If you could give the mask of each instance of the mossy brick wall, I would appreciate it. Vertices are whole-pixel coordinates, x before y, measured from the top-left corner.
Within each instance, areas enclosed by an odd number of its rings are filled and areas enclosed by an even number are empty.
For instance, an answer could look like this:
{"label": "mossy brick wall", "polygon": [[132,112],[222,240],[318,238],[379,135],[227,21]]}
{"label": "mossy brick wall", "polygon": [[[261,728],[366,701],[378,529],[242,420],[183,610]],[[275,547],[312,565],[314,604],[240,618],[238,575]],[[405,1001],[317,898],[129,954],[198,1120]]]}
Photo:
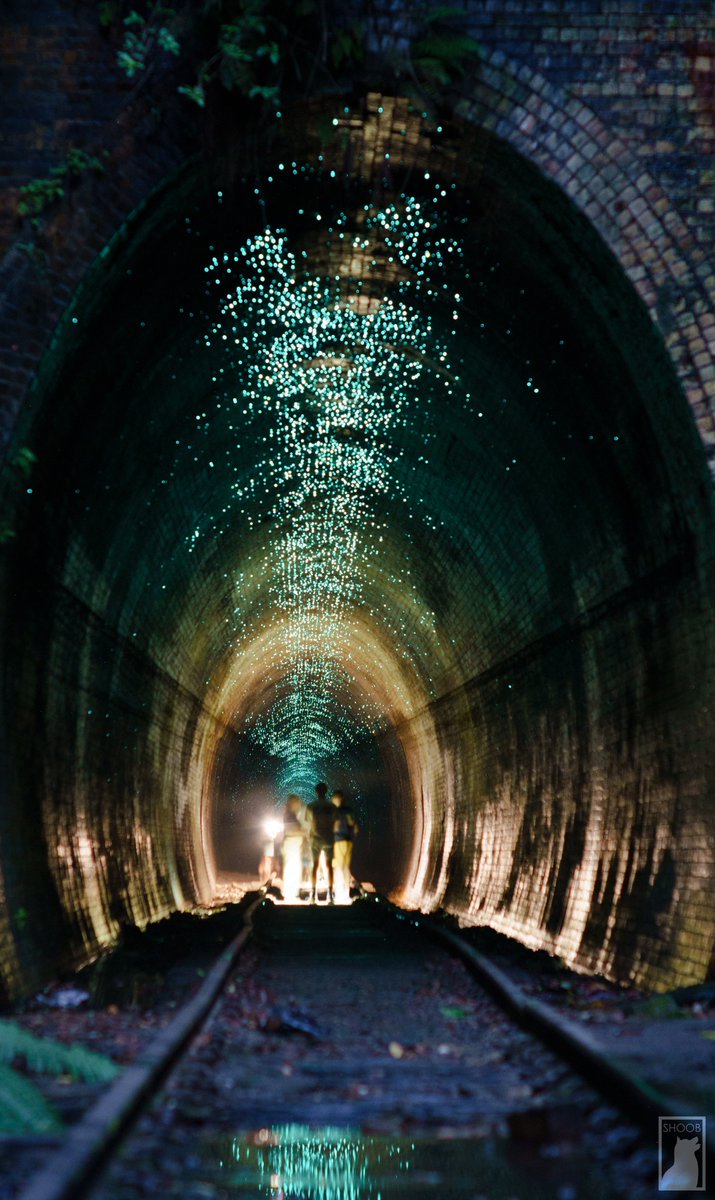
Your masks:
{"label": "mossy brick wall", "polygon": [[[442,699],[387,740],[383,750],[391,768],[395,859],[408,864],[399,890],[407,904],[444,905],[467,920],[486,920],[534,945],[547,945],[581,966],[657,984],[703,977],[713,938],[712,691],[712,526],[700,468],[679,416],[671,429],[665,408],[682,399],[669,385],[657,401],[655,442],[644,435],[642,455],[668,459],[652,476],[637,456],[638,412],[632,418],[633,469],[639,476],[636,526],[645,549],[639,559],[622,528],[609,540],[609,523],[628,487],[615,486],[591,532],[562,520],[557,494],[544,500],[544,474],[524,469],[517,501],[486,468],[458,556],[445,540],[424,548],[422,572],[431,605],[442,592],[442,631],[457,644],[454,664],[442,677]],[[9,914],[0,932],[9,990],[109,940],[122,920],[142,921],[206,894],[200,806],[208,779],[230,778],[238,746],[229,725],[219,730],[211,696],[202,691],[202,664],[212,650],[196,636],[200,613],[223,614],[210,582],[176,563],[185,606],[172,626],[154,616],[134,642],[130,619],[139,609],[132,589],[143,541],[150,560],[151,530],[127,504],[105,547],[77,505],[54,524],[50,450],[46,478],[13,548],[5,551],[12,587],[4,604],[5,668],[9,748],[0,887]],[[610,249],[662,338],[708,457],[714,453],[715,310],[712,268],[715,16],[706,4],[538,3],[485,1],[469,6],[471,29],[482,45],[481,62],[448,100],[454,114],[491,134],[479,144],[485,160],[504,143],[555,184]],[[168,62],[136,96],[114,66],[115,44],[99,30],[95,5],[41,3],[29,9],[17,1],[0,14],[3,102],[0,153],[0,322],[4,441],[54,424],[41,399],[66,409],[67,383],[46,351],[63,312],[113,238],[115,257],[128,223],[154,238],[157,189],[182,188],[185,164],[209,145],[204,171],[210,179],[212,137],[175,89],[179,77]],[[55,166],[70,146],[108,151],[104,173],[84,177],[48,216],[31,252],[32,231],[14,216],[19,186]],[[379,164],[396,143],[401,108],[374,93],[365,108],[363,153]],[[516,170],[510,182],[533,213],[535,234],[558,223],[550,197]],[[580,242],[569,223],[559,227],[573,266],[562,287],[552,278],[550,294],[567,304],[569,286],[595,286],[588,267],[579,281]],[[649,341],[635,317],[633,343],[620,366],[648,396]],[[444,452],[444,476],[469,496],[468,464],[457,467],[459,431]],[[569,496],[595,477],[585,457],[569,473]],[[391,6],[381,28],[387,41],[399,31],[400,14]],[[528,422],[515,420],[503,439],[529,441]],[[113,481],[119,468],[102,453],[93,465]],[[438,150],[455,180],[460,178],[459,156]],[[381,64],[368,61],[365,84],[374,88]],[[543,531],[536,547],[529,529],[536,513]],[[494,244],[505,235],[495,203]],[[455,506],[455,492],[446,490],[441,509]]]}

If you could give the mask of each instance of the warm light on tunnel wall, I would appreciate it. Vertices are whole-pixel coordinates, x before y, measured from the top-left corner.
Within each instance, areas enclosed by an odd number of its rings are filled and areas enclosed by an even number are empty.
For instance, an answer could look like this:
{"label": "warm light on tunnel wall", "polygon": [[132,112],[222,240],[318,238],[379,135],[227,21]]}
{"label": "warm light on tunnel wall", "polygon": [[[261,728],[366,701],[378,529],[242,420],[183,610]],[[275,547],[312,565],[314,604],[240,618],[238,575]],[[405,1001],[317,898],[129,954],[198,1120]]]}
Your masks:
{"label": "warm light on tunnel wall", "polygon": [[[13,800],[27,827],[41,828],[77,958],[111,939],[123,920],[141,924],[216,895],[219,793],[236,793],[236,836],[245,839],[241,805],[253,769],[274,771],[282,787],[342,761],[353,780],[383,773],[369,800],[395,814],[384,845],[397,864],[392,894],[407,906],[442,908],[616,977],[665,982],[703,977],[713,942],[712,772],[704,724],[712,696],[712,516],[702,454],[666,353],[622,270],[568,198],[500,140],[459,122],[443,130],[401,100],[370,100],[356,113],[331,97],[297,119],[309,130],[300,144],[288,132],[249,180],[208,193],[203,166],[163,194],[98,264],[92,286],[71,310],[38,390],[30,438],[39,462],[16,543],[8,554],[7,679],[21,681],[6,708],[17,761]],[[21,647],[48,645],[36,655],[49,672],[35,671]]]}
{"label": "warm light on tunnel wall", "polygon": [[[333,630],[330,649],[350,671],[343,674],[334,702],[358,724],[369,711],[372,725],[378,732],[400,728],[421,712],[425,736],[415,744],[411,737],[405,747],[413,805],[410,878],[418,874],[421,845],[429,843],[429,831],[422,827],[429,814],[423,811],[419,790],[435,735],[428,708],[429,694],[424,679],[378,626],[369,610],[363,609],[353,613]],[[249,738],[283,684],[282,673],[291,671],[291,625],[287,614],[275,615],[269,626],[247,640],[245,651],[227,662],[225,676],[217,698],[217,723],[205,726],[203,736],[195,742],[194,755],[202,785],[202,838],[210,890],[216,881],[216,854],[212,839],[217,784],[217,741],[225,725],[241,727]],[[392,596],[396,608],[406,602],[396,589]],[[284,647],[285,661],[278,659],[275,646]],[[314,780],[311,776],[307,798],[311,798]]]}

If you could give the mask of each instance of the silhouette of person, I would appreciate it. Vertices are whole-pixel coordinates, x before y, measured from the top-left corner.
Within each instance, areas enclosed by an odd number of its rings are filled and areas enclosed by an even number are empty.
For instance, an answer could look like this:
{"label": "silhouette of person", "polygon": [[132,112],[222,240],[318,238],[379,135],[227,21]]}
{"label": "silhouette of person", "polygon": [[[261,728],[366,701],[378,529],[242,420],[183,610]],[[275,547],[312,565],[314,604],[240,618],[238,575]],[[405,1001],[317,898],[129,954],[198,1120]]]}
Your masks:
{"label": "silhouette of person", "polygon": [[325,869],[328,881],[328,894],[330,903],[334,902],[333,883],[333,828],[335,813],[334,807],[327,799],[327,785],[322,782],[316,785],[316,799],[309,807],[311,852],[312,858],[311,901],[317,900],[317,881],[320,862],[323,856],[325,863]]}
{"label": "silhouette of person", "polygon": [[[264,839],[261,859],[259,864],[258,873],[261,883],[267,883],[275,872],[277,860],[276,855],[276,844],[275,846],[276,833],[272,831],[266,831],[266,835]],[[275,826],[279,829],[279,824],[277,821]]]}
{"label": "silhouette of person", "polygon": [[295,903],[299,898],[303,869],[303,848],[306,836],[306,829],[302,802],[298,795],[290,794],[287,799],[283,815],[283,833],[282,850],[283,872],[283,895],[286,902]]}
{"label": "silhouette of person", "polygon": [[332,796],[332,803],[334,807],[333,841],[333,864],[335,895],[338,902],[345,903],[349,902],[352,877],[351,870],[351,862],[354,838],[360,832],[353,811],[346,803],[342,792],[335,790]]}

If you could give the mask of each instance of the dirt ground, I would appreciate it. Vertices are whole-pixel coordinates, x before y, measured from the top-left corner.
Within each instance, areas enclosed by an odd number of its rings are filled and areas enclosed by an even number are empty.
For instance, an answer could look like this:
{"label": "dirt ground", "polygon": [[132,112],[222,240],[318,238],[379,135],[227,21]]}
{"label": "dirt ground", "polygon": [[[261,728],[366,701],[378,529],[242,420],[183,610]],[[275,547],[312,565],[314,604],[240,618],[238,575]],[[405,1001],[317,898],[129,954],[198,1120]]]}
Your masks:
{"label": "dirt ground", "polygon": [[[461,1174],[481,1171],[474,1156],[489,1149],[511,1171],[505,1196],[528,1195],[519,1179],[542,1180],[546,1196],[567,1200],[580,1196],[654,1195],[657,1138],[645,1137],[524,1032],[513,1026],[462,965],[403,922],[388,929],[363,904],[344,909],[271,907],[258,920],[255,940],[243,955],[214,1016],[152,1110],[142,1119],[118,1168],[98,1185],[95,1195],[112,1200],[163,1193],[179,1197],[279,1195],[258,1190],[253,1176],[243,1192],[215,1166],[226,1157],[220,1140],[245,1135],[244,1158],[254,1160],[256,1130],[350,1128],[369,1141],[373,1160],[388,1143],[391,1156],[406,1137],[429,1157],[437,1143],[460,1144]],[[38,998],[31,998],[12,1016],[28,1029],[104,1051],[121,1064],[129,1063],[201,983],[219,947],[226,944],[240,923],[234,907],[208,918],[176,917],[140,935],[130,933],[121,949],[75,979],[55,982]],[[627,1060],[674,1092],[679,1062],[683,1104],[700,1098],[705,1113],[714,1052],[715,994],[709,985],[657,997],[573,973],[555,961],[484,930],[474,930],[470,939],[527,991],[587,1027],[614,1056]],[[52,1149],[52,1139],[0,1140],[0,1200],[13,1200],[23,1182]],[[79,1117],[99,1090],[57,1078],[42,1085],[68,1125]],[[52,1008],[46,1002],[69,986],[86,991],[88,999],[73,1010]],[[460,1195],[455,1179],[442,1179],[434,1196]],[[389,1179],[382,1182],[380,1195],[391,1196]]]}

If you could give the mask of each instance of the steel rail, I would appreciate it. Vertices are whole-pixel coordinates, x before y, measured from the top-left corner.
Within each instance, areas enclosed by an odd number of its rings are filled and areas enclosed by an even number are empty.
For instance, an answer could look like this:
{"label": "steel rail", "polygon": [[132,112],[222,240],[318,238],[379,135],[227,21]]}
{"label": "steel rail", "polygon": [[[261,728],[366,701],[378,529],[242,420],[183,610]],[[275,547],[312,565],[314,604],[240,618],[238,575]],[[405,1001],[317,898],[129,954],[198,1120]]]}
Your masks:
{"label": "steel rail", "polygon": [[[611,1058],[584,1029],[546,1004],[531,997],[501,969],[454,931],[444,927],[431,915],[410,913],[399,909],[380,895],[375,900],[397,920],[408,920],[412,925],[443,945],[464,962],[474,976],[512,1019],[556,1053],[561,1060],[609,1100],[623,1115],[632,1119],[645,1132],[658,1138],[657,1118],[675,1113],[682,1107],[682,1102],[655,1087],[635,1072],[627,1069]],[[705,1146],[705,1162],[709,1179],[715,1178],[715,1146],[711,1141]]]}
{"label": "steel rail", "polygon": [[99,1168],[155,1093],[195,1033],[210,1013],[252,931],[252,916],[265,899],[263,889],[244,911],[242,928],[220,955],[196,994],[187,1002],[169,1024],[132,1063],[127,1066],[104,1094],[70,1130],[61,1145],[30,1179],[15,1200],[78,1200],[89,1186]]}
{"label": "steel rail", "polygon": [[[196,994],[165,1029],[122,1073],[117,1080],[69,1132],[65,1140],[32,1178],[15,1200],[79,1200],[115,1148],[149,1102],[215,1004],[252,930],[252,917],[265,898],[265,887],[245,909],[243,928],[219,957]],[[561,1060],[649,1135],[654,1133],[655,1117],[676,1112],[679,1103],[612,1059],[582,1027],[526,993],[508,974],[471,946],[465,938],[432,916],[399,909],[379,894],[362,895],[373,902],[390,921],[409,923],[462,961],[510,1018],[557,1054]],[[715,1147],[707,1145],[705,1157],[710,1179],[715,1171]]]}

